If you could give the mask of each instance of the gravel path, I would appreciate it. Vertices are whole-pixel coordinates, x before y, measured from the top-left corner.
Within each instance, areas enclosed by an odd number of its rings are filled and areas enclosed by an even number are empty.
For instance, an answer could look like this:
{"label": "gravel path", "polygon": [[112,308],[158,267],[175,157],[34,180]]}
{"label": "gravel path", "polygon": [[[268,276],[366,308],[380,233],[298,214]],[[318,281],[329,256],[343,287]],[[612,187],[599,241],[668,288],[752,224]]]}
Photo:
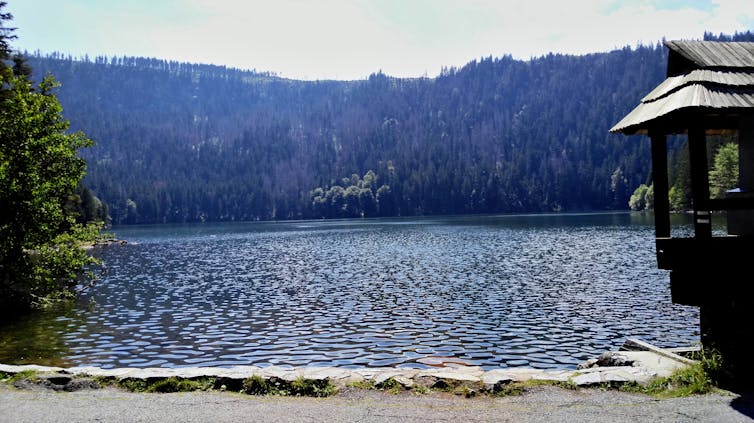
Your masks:
{"label": "gravel path", "polygon": [[137,394],[110,388],[67,393],[44,390],[20,390],[7,386],[0,386],[0,422],[77,422],[81,421],[130,422],[240,422],[251,421],[278,422],[374,422],[390,421],[445,422],[562,422],[566,421],[611,422],[751,422],[754,415],[754,397],[718,394],[662,400],[642,395],[595,389],[566,390],[547,386],[534,388],[519,396],[498,398],[482,397],[467,399],[449,394],[435,393],[425,395],[403,394],[395,395],[383,392],[349,388],[332,397],[323,399],[309,398],[262,397],[216,392],[201,392],[166,394]]}

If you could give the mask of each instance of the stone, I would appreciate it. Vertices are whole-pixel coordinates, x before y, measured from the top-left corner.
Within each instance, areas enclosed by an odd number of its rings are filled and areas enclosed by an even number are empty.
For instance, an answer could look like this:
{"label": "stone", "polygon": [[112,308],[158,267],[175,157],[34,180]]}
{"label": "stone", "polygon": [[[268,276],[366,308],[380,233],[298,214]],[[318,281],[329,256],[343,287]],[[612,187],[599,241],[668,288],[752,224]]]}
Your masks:
{"label": "stone", "polygon": [[471,390],[479,390],[486,387],[482,382],[481,377],[483,372],[470,374],[466,372],[456,371],[456,369],[438,369],[436,370],[424,370],[415,375],[413,379],[418,385],[432,389],[455,389],[464,386]]}
{"label": "stone", "polygon": [[622,352],[605,352],[598,357],[595,363],[597,367],[609,367],[632,366],[634,361],[630,359],[627,355]]}
{"label": "stone", "polygon": [[492,390],[493,387],[499,385],[503,384],[507,384],[513,382],[513,378],[503,369],[494,369],[484,373],[481,378],[482,382],[488,390]]}
{"label": "stone", "polygon": [[74,379],[72,380],[64,386],[63,390],[70,392],[78,391],[83,390],[95,390],[101,388],[100,384],[94,380],[87,378],[81,378],[79,379]]}
{"label": "stone", "polygon": [[[463,389],[468,392],[495,391],[510,383],[534,380],[561,382],[572,382],[579,386],[586,386],[606,383],[615,384],[634,382],[645,384],[655,377],[668,375],[685,364],[668,356],[649,351],[622,351],[603,355],[601,363],[612,366],[596,366],[575,370],[545,370],[528,368],[496,369],[485,371],[481,367],[471,366],[443,367],[424,369],[396,368],[370,368],[348,369],[333,367],[305,367],[301,368],[275,367],[237,366],[226,368],[200,367],[172,368],[133,368],[103,369],[95,367],[73,367],[68,369],[31,365],[16,366],[0,364],[0,372],[14,374],[29,370],[37,373],[51,389],[94,389],[96,384],[91,378],[98,377],[117,379],[138,379],[154,381],[161,378],[177,377],[185,379],[195,379],[205,377],[214,377],[229,390],[239,390],[244,380],[256,375],[274,383],[289,383],[301,378],[316,381],[328,381],[341,386],[354,382],[370,381],[379,386],[391,379],[408,389],[418,386],[435,389]],[[39,389],[43,385],[35,381],[18,382],[30,389]]]}
{"label": "stone", "polygon": [[598,367],[579,371],[570,379],[575,385],[584,387],[603,384],[618,385],[630,382],[634,382],[645,385],[657,375],[642,368],[627,366],[616,366],[614,367]]}
{"label": "stone", "polygon": [[40,382],[62,387],[66,385],[72,381],[73,377],[60,373],[52,373],[50,374],[42,374],[37,377]]}
{"label": "stone", "polygon": [[393,380],[402,385],[404,388],[409,389],[413,388],[415,384],[413,380],[403,375],[398,375],[393,377]]}
{"label": "stone", "polygon": [[594,358],[592,358],[583,363],[579,364],[576,369],[585,369],[595,367],[597,364],[598,359]]}
{"label": "stone", "polygon": [[[387,380],[392,379],[397,381],[395,382],[401,383],[396,379],[401,378],[411,380],[406,375],[401,373],[397,371],[388,371],[377,374],[371,379],[375,386],[379,387],[383,385]],[[413,387],[413,381],[412,384]]]}
{"label": "stone", "polygon": [[277,378],[287,382],[292,382],[302,377],[303,377],[303,371],[300,369],[288,368],[284,368],[275,366],[271,366],[260,369],[259,375],[264,378],[267,379]]}
{"label": "stone", "polygon": [[339,385],[364,381],[364,377],[352,371],[345,369],[334,367],[305,367],[303,370],[303,377],[312,380],[328,380]]}

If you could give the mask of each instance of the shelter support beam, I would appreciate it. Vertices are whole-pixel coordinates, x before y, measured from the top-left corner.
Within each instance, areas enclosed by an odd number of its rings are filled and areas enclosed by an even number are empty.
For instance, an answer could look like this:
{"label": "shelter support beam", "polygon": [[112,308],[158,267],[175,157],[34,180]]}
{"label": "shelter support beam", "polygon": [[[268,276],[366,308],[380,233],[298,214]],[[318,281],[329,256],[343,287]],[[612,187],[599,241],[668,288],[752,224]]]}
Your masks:
{"label": "shelter support beam", "polygon": [[712,236],[711,229],[711,213],[708,206],[709,198],[709,190],[708,167],[705,128],[696,125],[688,129],[688,136],[689,158],[691,170],[692,195],[693,201],[695,236],[699,238],[709,238]]}
{"label": "shelter support beam", "polygon": [[667,148],[666,135],[662,133],[650,133],[651,143],[653,183],[654,189],[655,228],[656,238],[665,238],[670,237],[670,221],[669,212],[667,154]]}

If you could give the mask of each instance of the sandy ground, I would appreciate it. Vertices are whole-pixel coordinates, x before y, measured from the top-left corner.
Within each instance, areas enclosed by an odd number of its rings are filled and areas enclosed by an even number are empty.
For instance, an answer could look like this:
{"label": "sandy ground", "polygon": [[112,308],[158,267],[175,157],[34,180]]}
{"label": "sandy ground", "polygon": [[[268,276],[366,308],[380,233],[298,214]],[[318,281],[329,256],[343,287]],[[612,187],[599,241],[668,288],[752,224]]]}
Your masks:
{"label": "sandy ground", "polygon": [[684,422],[691,421],[714,422],[751,422],[754,415],[754,395],[716,394],[661,400],[643,395],[593,389],[569,390],[547,386],[532,388],[520,396],[497,398],[483,396],[468,399],[450,394],[434,393],[423,395],[404,393],[397,395],[385,392],[348,388],[332,397],[323,399],[309,398],[261,397],[219,392],[201,392],[166,394],[137,394],[110,388],[67,393],[41,389],[21,390],[3,384],[0,388],[0,421],[5,422],[251,422],[517,422]]}

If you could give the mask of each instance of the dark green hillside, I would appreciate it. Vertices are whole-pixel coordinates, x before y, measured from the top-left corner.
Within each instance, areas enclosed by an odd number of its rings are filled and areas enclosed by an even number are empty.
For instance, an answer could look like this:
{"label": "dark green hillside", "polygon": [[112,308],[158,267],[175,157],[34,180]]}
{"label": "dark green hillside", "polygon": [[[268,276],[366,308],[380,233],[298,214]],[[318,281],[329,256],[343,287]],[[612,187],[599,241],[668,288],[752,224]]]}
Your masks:
{"label": "dark green hillside", "polygon": [[649,179],[650,161],[648,140],[608,134],[609,128],[636,105],[639,99],[665,78],[666,50],[660,44],[583,56],[550,55],[522,62],[509,57],[480,59],[431,79],[395,79],[379,73],[359,81],[292,81],[261,73],[140,58],[99,58],[91,62],[57,56],[29,58],[39,76],[51,71],[62,84],[58,96],[74,128],[84,130],[98,145],[85,152],[88,163],[87,187],[108,204],[114,223],[135,223],[463,213],[524,212],[626,209],[632,189]]}

